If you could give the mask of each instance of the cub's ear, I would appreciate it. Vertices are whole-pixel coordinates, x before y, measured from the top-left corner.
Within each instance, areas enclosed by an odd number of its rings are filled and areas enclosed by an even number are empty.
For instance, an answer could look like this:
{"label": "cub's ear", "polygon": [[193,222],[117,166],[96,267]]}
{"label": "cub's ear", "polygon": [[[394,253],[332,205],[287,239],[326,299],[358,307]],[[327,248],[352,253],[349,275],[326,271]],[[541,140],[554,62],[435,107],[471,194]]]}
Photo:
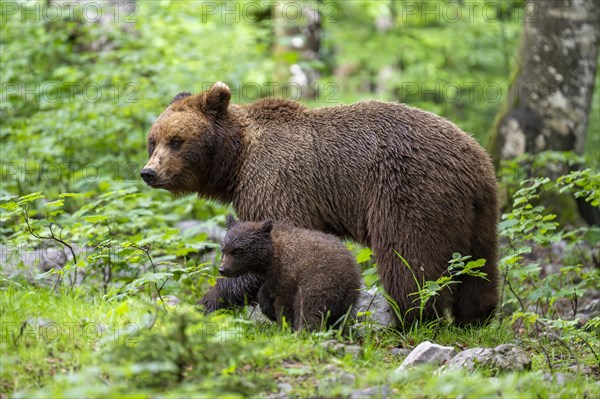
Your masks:
{"label": "cub's ear", "polygon": [[191,96],[191,93],[189,92],[180,92],[173,98],[169,104],[170,105],[177,101],[187,97]]}
{"label": "cub's ear", "polygon": [[230,214],[229,213],[226,217],[226,227],[228,230],[232,227],[238,223],[238,221]]}
{"label": "cub's ear", "polygon": [[262,222],[261,221],[260,230],[260,231],[266,234],[270,233],[271,232],[273,227],[273,223],[272,220],[266,220]]}
{"label": "cub's ear", "polygon": [[223,113],[227,110],[231,97],[230,89],[224,82],[217,82],[201,95],[200,107],[202,111],[208,114],[218,115]]}

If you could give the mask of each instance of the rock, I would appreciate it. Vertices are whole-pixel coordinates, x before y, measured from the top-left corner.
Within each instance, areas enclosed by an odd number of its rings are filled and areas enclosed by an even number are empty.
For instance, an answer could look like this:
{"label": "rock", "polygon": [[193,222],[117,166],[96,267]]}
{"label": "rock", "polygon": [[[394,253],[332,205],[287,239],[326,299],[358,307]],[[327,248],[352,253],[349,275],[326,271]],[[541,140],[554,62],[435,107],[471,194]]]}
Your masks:
{"label": "rock", "polygon": [[[591,299],[585,296],[579,300],[584,304],[582,309],[577,313],[576,317],[578,320],[578,326],[582,327],[590,320],[596,317],[600,314],[600,299],[597,298],[598,295],[596,295],[596,298]],[[593,294],[595,294],[599,294],[597,292]]]}
{"label": "rock", "polygon": [[291,392],[293,390],[293,386],[291,384],[287,383],[281,383],[277,384],[278,389],[280,392],[287,393]]}
{"label": "rock", "polygon": [[505,344],[492,348],[475,348],[462,351],[448,362],[447,367],[452,369],[465,368],[472,371],[475,367],[487,368],[493,368],[503,370],[520,371],[530,369],[531,365],[531,358],[523,349],[511,344]]}
{"label": "rock", "polygon": [[[72,259],[72,255],[69,249],[56,242],[51,244],[43,244],[35,248],[29,248],[24,245],[0,245],[0,262],[10,270],[14,270],[18,269],[20,265],[30,268],[38,267],[41,271],[45,272],[53,268],[59,269],[63,267],[67,261]],[[91,252],[92,248],[73,245],[73,249],[78,259],[86,256]]]}
{"label": "rock", "polygon": [[456,350],[452,347],[448,347],[435,344],[428,341],[425,341],[417,346],[406,358],[396,371],[396,372],[400,372],[410,367],[420,364],[429,363],[437,365],[443,364],[449,361],[452,357],[456,355]]}
{"label": "rock", "polygon": [[567,241],[565,240],[561,240],[551,244],[551,253],[556,256],[562,256],[564,253],[567,247]]}
{"label": "rock", "polygon": [[356,376],[354,374],[346,372],[342,372],[337,375],[336,379],[338,383],[345,386],[349,386],[354,385],[354,384],[356,380]]}
{"label": "rock", "polygon": [[255,305],[257,306],[248,306],[247,309],[247,318],[254,321],[260,322],[264,322],[275,323],[266,316],[264,315],[261,310],[259,305]]}
{"label": "rock", "polygon": [[409,349],[403,348],[392,348],[390,351],[392,355],[400,357],[405,357],[409,355],[411,351]]}
{"label": "rock", "polygon": [[392,392],[390,386],[386,385],[381,385],[353,391],[350,395],[350,399],[376,398],[386,399],[392,397]]}
{"label": "rock", "polygon": [[359,358],[362,354],[363,350],[361,346],[355,345],[347,345],[343,343],[339,342],[335,340],[326,340],[320,343],[320,345],[329,352],[336,356],[341,357],[347,354],[351,354],[355,358]]}
{"label": "rock", "polygon": [[[361,287],[359,298],[356,305],[354,314],[358,322],[356,326],[359,331],[366,323],[369,329],[379,329],[387,327],[395,327],[397,323],[397,319],[392,309],[386,299],[381,292],[378,292],[377,287],[373,287],[367,290],[365,286]],[[365,313],[370,311],[370,315],[365,315],[357,316],[357,313]]]}
{"label": "rock", "polygon": [[327,376],[321,379],[319,383],[320,387],[324,387],[345,386],[351,386],[355,384],[356,378],[354,374],[346,372],[340,369],[334,365],[328,365],[323,368],[323,373],[327,375]]}
{"label": "rock", "polygon": [[362,347],[358,345],[346,345],[345,348],[345,353],[350,354],[352,354],[353,358],[357,358],[361,356],[363,351]]}
{"label": "rock", "polygon": [[600,313],[600,298],[594,298],[596,299],[591,299],[584,307],[581,312],[584,313],[588,313],[593,315],[594,317]]}
{"label": "rock", "polygon": [[559,385],[563,385],[570,381],[574,379],[574,377],[572,374],[564,373],[556,373],[554,374],[549,372],[545,372],[543,376],[544,381],[546,381],[559,384]]}
{"label": "rock", "polygon": [[[29,281],[35,280],[37,275],[42,272],[46,272],[52,269],[62,269],[67,262],[72,259],[72,255],[69,249],[57,243],[38,242],[36,247],[30,247],[23,244],[14,244],[4,245],[0,244],[0,263],[3,267],[3,274],[9,279],[23,278]],[[93,248],[73,245],[73,249],[79,261],[90,254]],[[86,272],[82,267],[78,268],[77,281],[78,283],[82,282]],[[44,283],[53,285],[58,277],[56,275],[44,278]],[[65,282],[70,285],[70,280],[74,275],[73,270],[71,273],[65,274]]]}

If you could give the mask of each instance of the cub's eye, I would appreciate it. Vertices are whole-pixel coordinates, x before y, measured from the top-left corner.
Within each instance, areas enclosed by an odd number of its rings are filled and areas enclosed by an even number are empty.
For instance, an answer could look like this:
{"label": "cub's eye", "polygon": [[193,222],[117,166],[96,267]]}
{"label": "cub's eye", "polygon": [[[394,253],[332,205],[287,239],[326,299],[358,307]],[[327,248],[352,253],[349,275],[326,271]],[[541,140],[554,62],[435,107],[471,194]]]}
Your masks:
{"label": "cub's eye", "polygon": [[182,143],[182,140],[175,138],[173,140],[172,138],[169,144],[171,148],[175,149],[179,149]]}

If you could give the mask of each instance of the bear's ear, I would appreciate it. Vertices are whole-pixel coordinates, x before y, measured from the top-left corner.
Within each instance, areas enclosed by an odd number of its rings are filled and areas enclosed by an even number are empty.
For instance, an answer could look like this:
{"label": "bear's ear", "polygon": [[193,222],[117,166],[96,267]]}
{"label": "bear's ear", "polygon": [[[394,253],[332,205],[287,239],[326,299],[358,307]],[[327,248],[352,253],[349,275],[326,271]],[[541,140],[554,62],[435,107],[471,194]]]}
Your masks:
{"label": "bear's ear", "polygon": [[273,224],[272,220],[266,220],[262,222],[261,221],[260,230],[260,231],[266,234],[268,234],[272,231],[273,225]]}
{"label": "bear's ear", "polygon": [[230,214],[229,213],[226,217],[226,227],[228,230],[232,227],[238,223],[238,221]]}
{"label": "bear's ear", "polygon": [[169,104],[170,105],[177,101],[187,97],[191,96],[191,93],[189,92],[180,92],[173,98]]}
{"label": "bear's ear", "polygon": [[200,105],[202,111],[208,114],[218,115],[224,113],[227,109],[231,96],[230,88],[224,82],[217,82],[204,93],[202,95]]}

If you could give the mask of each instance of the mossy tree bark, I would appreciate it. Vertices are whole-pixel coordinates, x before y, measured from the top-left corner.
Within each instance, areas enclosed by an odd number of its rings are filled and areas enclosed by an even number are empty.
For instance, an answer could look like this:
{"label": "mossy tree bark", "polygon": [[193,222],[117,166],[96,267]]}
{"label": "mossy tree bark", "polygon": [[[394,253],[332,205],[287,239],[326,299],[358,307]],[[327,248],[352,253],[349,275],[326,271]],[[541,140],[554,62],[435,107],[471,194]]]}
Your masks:
{"label": "mossy tree bark", "polygon": [[280,89],[276,94],[297,99],[303,98],[308,99],[315,98],[318,94],[318,88],[315,84],[320,75],[319,69],[323,64],[321,57],[321,46],[323,33],[322,16],[323,0],[318,0],[314,2],[300,2],[284,1],[276,3],[274,11],[274,30],[276,39],[274,49],[274,55],[277,62],[275,77]]}
{"label": "mossy tree bark", "polygon": [[526,153],[536,153],[547,150],[565,151],[572,150],[579,154],[583,153],[597,65],[599,32],[600,4],[597,0],[529,0],[526,4],[525,21],[521,41],[518,70],[509,92],[508,103],[496,127],[491,150],[496,161],[513,158]]}
{"label": "mossy tree bark", "polygon": [[[491,137],[490,147],[496,166],[502,161],[515,158],[525,154],[534,154],[544,151],[573,151],[582,156],[584,149],[598,60],[600,4],[597,0],[528,0],[525,6],[525,18],[519,53],[518,68],[510,88],[507,103],[499,118]],[[577,207],[581,216],[590,224],[600,224],[600,212],[581,199],[577,201]],[[554,169],[555,173],[559,168],[561,174],[568,172],[567,165]],[[552,199],[547,203],[552,207]],[[558,213],[562,209],[552,209]]]}

